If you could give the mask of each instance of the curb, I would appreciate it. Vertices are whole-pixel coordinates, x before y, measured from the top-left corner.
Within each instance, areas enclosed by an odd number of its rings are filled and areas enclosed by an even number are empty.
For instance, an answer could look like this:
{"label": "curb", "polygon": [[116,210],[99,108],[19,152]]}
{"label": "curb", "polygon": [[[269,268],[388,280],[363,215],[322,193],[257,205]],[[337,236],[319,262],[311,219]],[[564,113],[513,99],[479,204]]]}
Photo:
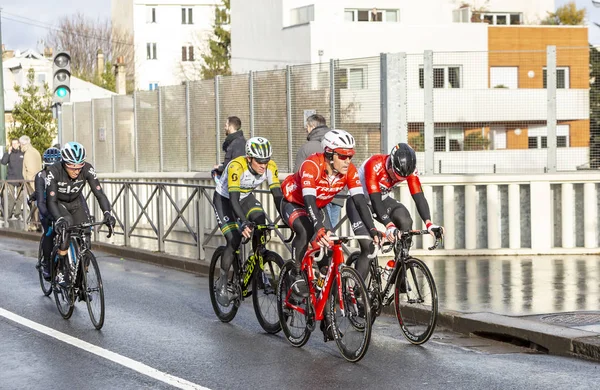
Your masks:
{"label": "curb", "polygon": [[[469,313],[453,311],[443,311],[438,314],[438,325],[458,333],[467,334],[474,334],[479,336],[496,338],[540,351],[555,355],[583,358],[600,362],[600,334],[592,332],[550,324],[519,317],[514,317],[485,312],[475,313]],[[93,241],[93,247],[102,251],[120,257],[140,261],[202,275],[208,275],[209,264],[180,257],[139,249],[130,248]],[[37,241],[41,234],[34,232],[27,232],[11,229],[0,229],[0,236],[4,236]],[[383,308],[383,313],[388,315],[395,316],[395,306],[391,305]]]}

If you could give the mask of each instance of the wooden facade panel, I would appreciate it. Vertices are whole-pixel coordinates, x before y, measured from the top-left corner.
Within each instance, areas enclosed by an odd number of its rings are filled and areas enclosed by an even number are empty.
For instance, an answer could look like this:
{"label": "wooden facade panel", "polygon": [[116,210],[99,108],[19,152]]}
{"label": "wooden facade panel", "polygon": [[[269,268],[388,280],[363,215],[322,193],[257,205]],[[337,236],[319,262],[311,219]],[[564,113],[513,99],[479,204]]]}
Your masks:
{"label": "wooden facade panel", "polygon": [[518,82],[519,88],[543,88],[543,69],[546,65],[546,50],[549,45],[557,46],[557,67],[569,67],[569,82],[570,88],[584,89],[589,87],[589,62],[588,31],[586,27],[561,26],[543,27],[529,27],[519,26],[509,27],[489,26],[488,33],[489,67],[518,66]]}

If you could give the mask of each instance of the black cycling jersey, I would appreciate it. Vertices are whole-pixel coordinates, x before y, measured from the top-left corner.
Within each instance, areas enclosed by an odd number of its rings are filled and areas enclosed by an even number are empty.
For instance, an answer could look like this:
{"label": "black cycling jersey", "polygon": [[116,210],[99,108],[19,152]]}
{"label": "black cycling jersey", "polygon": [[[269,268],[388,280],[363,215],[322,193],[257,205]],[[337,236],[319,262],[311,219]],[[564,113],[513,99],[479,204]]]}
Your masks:
{"label": "black cycling jersey", "polygon": [[86,182],[89,183],[91,189],[99,203],[101,210],[106,212],[111,210],[110,203],[103,191],[97,178],[96,173],[92,165],[86,162],[76,178],[72,180],[62,163],[55,164],[48,168],[46,178],[46,193],[47,207],[51,215],[56,219],[64,216],[59,209],[59,203],[71,203],[79,199]]}
{"label": "black cycling jersey", "polygon": [[48,208],[47,210],[46,201],[45,188],[46,174],[48,173],[43,169],[36,174],[34,182],[35,194],[34,200],[37,200],[37,205],[41,218],[45,218],[49,217]]}

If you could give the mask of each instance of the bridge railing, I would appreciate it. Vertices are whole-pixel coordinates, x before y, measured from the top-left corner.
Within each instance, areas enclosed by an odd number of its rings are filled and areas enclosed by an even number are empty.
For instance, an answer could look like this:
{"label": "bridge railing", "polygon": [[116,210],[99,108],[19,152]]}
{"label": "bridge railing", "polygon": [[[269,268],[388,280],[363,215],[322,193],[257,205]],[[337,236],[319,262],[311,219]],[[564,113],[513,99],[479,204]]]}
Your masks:
{"label": "bridge railing", "polygon": [[[600,207],[600,173],[570,174],[462,176],[438,175],[422,178],[423,190],[430,206],[433,222],[445,226],[446,234],[442,249],[435,255],[505,254],[599,253],[600,229],[598,219]],[[205,250],[221,245],[224,240],[217,226],[212,207],[214,184],[207,174],[199,173],[153,174],[131,176],[115,174],[102,177],[103,188],[111,202],[117,222],[116,236],[109,241],[114,244],[141,248],[199,259],[205,259]],[[413,227],[418,228],[423,226],[407,186],[401,186],[394,194],[408,209],[414,220]],[[257,198],[262,204],[270,221],[279,221],[279,215],[269,191],[262,189],[256,191]],[[342,218],[335,229],[339,234],[351,234],[351,228],[342,209]],[[418,252],[430,245],[430,236],[415,241],[413,248]],[[90,191],[85,194],[94,215],[102,214]],[[7,209],[9,193],[6,182],[1,182],[3,209]],[[23,228],[28,226],[8,219],[4,211],[4,227]],[[29,192],[27,186],[20,182],[21,196],[25,198]],[[25,221],[29,219],[29,208],[24,206]],[[108,241],[103,234],[98,234],[96,240]]]}

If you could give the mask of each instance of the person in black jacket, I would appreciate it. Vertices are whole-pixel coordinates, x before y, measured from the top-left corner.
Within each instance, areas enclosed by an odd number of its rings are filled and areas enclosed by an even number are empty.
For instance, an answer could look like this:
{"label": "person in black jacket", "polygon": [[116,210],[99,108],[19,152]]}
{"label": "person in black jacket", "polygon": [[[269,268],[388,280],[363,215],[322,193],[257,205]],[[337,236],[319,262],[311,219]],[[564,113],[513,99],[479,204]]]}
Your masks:
{"label": "person in black jacket", "polygon": [[[7,152],[2,157],[1,163],[4,165],[8,165],[7,180],[23,180],[23,166],[24,154],[20,148],[20,144],[18,139],[12,139],[12,145]],[[20,185],[18,182],[9,182],[7,187],[11,195],[8,196],[8,210],[9,218],[21,216],[22,202],[20,194],[18,190]]]}
{"label": "person in black jacket", "polygon": [[46,150],[43,154],[43,162],[44,168],[36,174],[34,180],[35,190],[28,200],[30,204],[35,201],[38,208],[43,231],[43,239],[42,244],[43,256],[42,260],[43,274],[44,279],[50,281],[49,257],[50,259],[53,243],[54,233],[51,227],[53,219],[47,208],[46,201],[46,191],[45,187],[47,174],[47,169],[54,164],[61,161],[61,153],[59,149],[52,147]]}
{"label": "person in black jacket", "polygon": [[223,163],[214,166],[212,173],[214,175],[220,176],[229,162],[237,157],[245,155],[245,150],[246,140],[241,129],[241,120],[235,116],[229,116],[225,125],[225,129],[227,136],[222,146],[225,156]]}

